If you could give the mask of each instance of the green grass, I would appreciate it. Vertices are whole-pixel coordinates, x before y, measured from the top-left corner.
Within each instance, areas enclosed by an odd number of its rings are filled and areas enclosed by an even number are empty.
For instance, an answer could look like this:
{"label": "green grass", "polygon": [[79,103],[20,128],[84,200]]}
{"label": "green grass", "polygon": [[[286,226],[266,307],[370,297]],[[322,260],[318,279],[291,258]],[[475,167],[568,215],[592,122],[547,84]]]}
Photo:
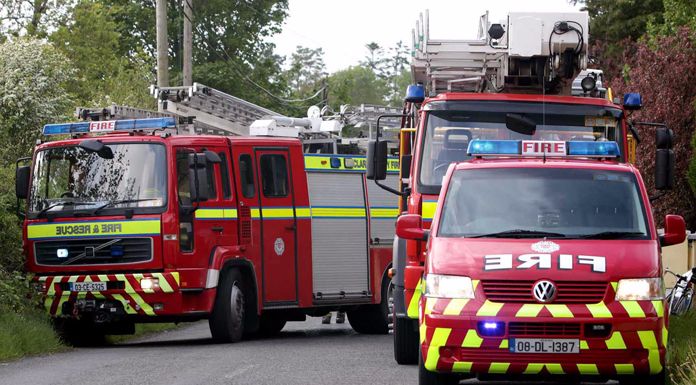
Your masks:
{"label": "green grass", "polygon": [[696,385],[696,310],[693,310],[684,315],[677,317],[674,316],[670,317],[668,362],[670,366],[669,372],[673,385]]}
{"label": "green grass", "polygon": [[5,361],[22,357],[28,355],[51,353],[65,349],[65,347],[55,333],[49,320],[45,313],[40,310],[24,310],[19,313],[7,311],[0,311],[0,361]]}

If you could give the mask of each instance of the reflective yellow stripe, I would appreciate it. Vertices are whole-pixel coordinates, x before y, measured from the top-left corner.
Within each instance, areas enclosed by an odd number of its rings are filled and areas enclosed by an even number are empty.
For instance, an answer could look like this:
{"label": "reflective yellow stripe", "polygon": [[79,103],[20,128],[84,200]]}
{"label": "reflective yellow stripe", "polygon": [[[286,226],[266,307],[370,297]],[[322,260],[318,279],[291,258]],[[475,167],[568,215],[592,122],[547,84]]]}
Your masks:
{"label": "reflective yellow stripe", "polygon": [[483,339],[478,336],[477,332],[473,329],[469,329],[466,335],[462,344],[462,347],[469,348],[478,348],[482,345]]}
{"label": "reflective yellow stripe", "polygon": [[429,345],[428,351],[424,366],[427,370],[434,371],[436,370],[438,359],[439,361],[439,348],[445,345],[449,336],[451,329],[447,328],[436,328]]}
{"label": "reflective yellow stripe", "polygon": [[195,219],[237,219],[237,210],[229,208],[198,208],[195,212]]}
{"label": "reflective yellow stripe", "polygon": [[545,364],[545,366],[547,370],[550,374],[565,374],[560,364]]}
{"label": "reflective yellow stripe", "polygon": [[499,349],[509,349],[509,340],[507,339],[503,339],[500,344],[499,347]]}
{"label": "reflective yellow stripe", "polygon": [[635,369],[634,368],[633,364],[614,364],[617,374],[623,375],[628,374],[634,374]]}
{"label": "reflective yellow stripe", "polygon": [[421,277],[415,289],[407,310],[407,315],[409,318],[416,319],[418,318],[419,308],[419,302],[421,297],[423,281]]}
{"label": "reflective yellow stripe", "polygon": [[425,219],[433,219],[436,209],[437,205],[437,201],[423,201],[422,204],[422,218]]}
{"label": "reflective yellow stripe", "polygon": [[474,291],[475,292],[480,282],[480,280],[472,280],[473,287]]}
{"label": "reflective yellow stripe", "polygon": [[663,324],[662,337],[662,343],[664,347],[667,347],[668,343],[668,330]]}
{"label": "reflective yellow stripe", "polygon": [[[320,155],[308,154],[304,157],[306,171],[347,171],[364,172],[366,169],[366,157],[358,155],[344,156],[326,156]],[[400,169],[398,157],[388,157],[387,162],[387,173],[398,173]],[[333,167],[332,166],[331,158],[338,159],[338,162],[334,160]]]}
{"label": "reflective yellow stripe", "polygon": [[658,346],[655,334],[653,331],[638,331],[638,335],[642,344],[644,348],[648,350],[648,358],[650,370],[650,374],[656,374],[660,373],[663,369],[658,348]]}
{"label": "reflective yellow stripe", "polygon": [[493,362],[490,364],[489,373],[492,374],[503,374],[507,373],[507,371],[510,365],[510,363],[505,363]]}
{"label": "reflective yellow stripe", "polygon": [[[340,218],[361,218],[366,216],[366,212],[365,208],[334,207],[311,207],[311,213],[312,217],[316,217],[323,218],[321,217]],[[264,208],[264,218],[266,212]]]}
{"label": "reflective yellow stripe", "polygon": [[311,216],[311,208],[307,207],[299,207],[295,208],[295,214],[297,218],[310,218]]}
{"label": "reflective yellow stripe", "polygon": [[174,291],[171,286],[166,279],[164,274],[160,273],[154,273],[153,276],[154,277],[158,278],[159,282],[159,285],[163,293],[170,293],[174,292]]}
{"label": "reflective yellow stripe", "polygon": [[524,374],[539,374],[543,369],[545,364],[541,364],[531,363],[529,364],[528,364],[526,370],[525,368]]}
{"label": "reflective yellow stripe", "polygon": [[31,224],[27,228],[27,235],[28,239],[62,238],[72,238],[102,236],[108,236],[113,235],[117,236],[128,235],[160,235],[160,219],[153,220],[110,221],[91,222],[87,221],[83,222],[71,222]]}
{"label": "reflective yellow stripe", "polygon": [[293,208],[273,208],[265,207],[261,209],[262,217],[266,219],[292,218],[294,218],[294,212]]}
{"label": "reflective yellow stripe", "polygon": [[419,328],[420,343],[422,344],[425,342],[427,329],[425,322],[422,322]]}
{"label": "reflective yellow stripe", "polygon": [[659,300],[654,300],[656,301],[651,301],[655,310],[657,317],[663,317],[664,315],[664,305],[663,301]]}
{"label": "reflective yellow stripe", "polygon": [[142,299],[142,298],[131,285],[130,283],[123,274],[117,274],[116,276],[119,281],[123,281],[125,285],[125,289],[126,293],[130,294],[130,295],[136,303],[143,311],[147,315],[155,315],[154,311],[150,305]]}
{"label": "reflective yellow stripe", "polygon": [[451,299],[449,303],[443,312],[443,315],[459,315],[461,311],[464,307],[469,301],[469,299]]}
{"label": "reflective yellow stripe", "polygon": [[125,310],[127,314],[135,314],[138,312],[130,306],[129,301],[125,299],[122,295],[118,294],[112,294],[113,298],[118,301],[122,303]]}
{"label": "reflective yellow stripe", "polygon": [[431,314],[434,307],[437,302],[437,299],[435,298],[425,298],[425,314]]}
{"label": "reflective yellow stripe", "polygon": [[611,284],[615,292],[617,291],[618,283],[619,282],[611,282]]}
{"label": "reflective yellow stripe", "polygon": [[594,318],[611,318],[613,315],[604,302],[599,302],[601,303],[593,304],[587,304],[586,306],[591,313]]}
{"label": "reflective yellow stripe", "polygon": [[260,213],[260,209],[258,208],[251,208],[250,211],[251,217],[254,219],[260,219],[261,217]]}
{"label": "reflective yellow stripe", "polygon": [[493,317],[497,315],[500,310],[503,306],[503,303],[494,303],[488,300],[486,300],[477,313],[477,316],[482,317]]}
{"label": "reflective yellow stripe", "polygon": [[644,312],[637,301],[619,301],[626,311],[631,318],[645,318],[646,316]]}
{"label": "reflective yellow stripe", "polygon": [[394,218],[398,217],[399,213],[398,208],[372,208],[371,206],[370,211],[370,216],[373,218]]}
{"label": "reflective yellow stripe", "polygon": [[580,349],[583,350],[588,350],[589,348],[589,346],[587,342],[588,341],[582,340],[580,342]]}
{"label": "reflective yellow stripe", "polygon": [[540,304],[524,304],[516,314],[516,317],[520,318],[523,317],[537,317],[540,311],[543,309],[544,305]]}
{"label": "reflective yellow stripe", "polygon": [[60,283],[63,278],[63,276],[56,276],[48,283],[47,294],[48,296],[55,295],[55,287],[56,283]]}
{"label": "reflective yellow stripe", "polygon": [[577,367],[581,375],[595,375],[599,374],[598,368],[596,364],[577,364]]}
{"label": "reflective yellow stripe", "polygon": [[458,373],[468,373],[471,371],[473,364],[472,362],[465,362],[457,361],[453,363],[453,366],[452,371]]}
{"label": "reflective yellow stripe", "polygon": [[610,338],[606,340],[606,345],[608,349],[614,350],[623,349],[621,350],[626,349],[626,346],[622,336],[620,332],[613,332]]}
{"label": "reflective yellow stripe", "polygon": [[178,286],[180,282],[179,272],[174,272],[170,275],[174,278],[177,285]]}
{"label": "reflective yellow stripe", "polygon": [[545,305],[546,309],[549,310],[554,318],[573,318],[574,316],[572,312],[570,310],[567,305],[559,304],[552,304],[550,305]]}

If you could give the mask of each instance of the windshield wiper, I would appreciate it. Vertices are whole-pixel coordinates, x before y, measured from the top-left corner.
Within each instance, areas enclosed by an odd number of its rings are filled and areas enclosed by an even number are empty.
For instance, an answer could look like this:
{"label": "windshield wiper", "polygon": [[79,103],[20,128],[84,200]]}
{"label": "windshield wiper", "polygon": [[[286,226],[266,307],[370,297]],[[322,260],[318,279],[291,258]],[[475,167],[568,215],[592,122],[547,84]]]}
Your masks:
{"label": "windshield wiper", "polygon": [[567,236],[565,234],[559,233],[540,231],[520,229],[516,229],[499,232],[472,236],[468,238],[540,238],[544,237],[557,238],[564,238]]}
{"label": "windshield wiper", "polygon": [[644,237],[646,234],[642,232],[638,232],[604,231],[606,232],[601,232],[579,236],[578,238],[585,239],[622,239],[640,237]]}
{"label": "windshield wiper", "polygon": [[36,213],[37,218],[41,218],[47,214],[49,210],[58,206],[65,206],[88,205],[93,205],[97,203],[91,202],[86,202],[64,201],[58,201],[60,202],[55,202],[49,205]]}
{"label": "windshield wiper", "polygon": [[109,201],[101,205],[93,210],[91,214],[95,215],[100,211],[108,207],[115,205],[129,203],[135,203],[139,202],[157,200],[161,198],[144,198],[142,199],[128,199]]}

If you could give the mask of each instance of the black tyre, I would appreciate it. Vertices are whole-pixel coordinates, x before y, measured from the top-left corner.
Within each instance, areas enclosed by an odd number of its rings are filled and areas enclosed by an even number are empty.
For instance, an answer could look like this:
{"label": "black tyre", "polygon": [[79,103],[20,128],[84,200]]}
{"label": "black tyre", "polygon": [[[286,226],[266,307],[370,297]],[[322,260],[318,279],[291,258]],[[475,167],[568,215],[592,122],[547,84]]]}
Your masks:
{"label": "black tyre", "polygon": [[245,300],[244,287],[241,275],[237,270],[231,269],[222,278],[217,290],[213,311],[209,320],[209,326],[213,339],[219,342],[235,342],[240,340],[244,334]]}
{"label": "black tyre", "polygon": [[654,375],[644,376],[634,376],[623,378],[619,380],[620,385],[666,385],[666,375],[664,369],[660,374]]}
{"label": "black tyre", "polygon": [[281,319],[266,315],[261,315],[259,322],[259,328],[257,334],[262,337],[274,336],[279,334],[286,324],[286,320],[281,318]]}
{"label": "black tyre", "polygon": [[93,322],[86,320],[64,319],[57,318],[59,319],[54,319],[54,326],[60,338],[67,344],[76,347],[87,347],[102,346],[107,344],[104,331],[95,326]]}
{"label": "black tyre", "polygon": [[418,363],[419,367],[418,374],[419,385],[455,385],[459,383],[460,379],[456,374],[443,373],[431,372],[425,369],[423,359],[421,354],[419,352],[418,357]]}
{"label": "black tyre", "polygon": [[419,351],[419,333],[416,325],[416,321],[408,318],[394,317],[394,357],[397,363],[401,365],[413,365],[418,363]]}
{"label": "black tyre", "polygon": [[361,306],[354,310],[347,312],[348,321],[353,329],[357,332],[363,334],[388,334],[389,328],[385,318],[383,308],[381,304],[377,305],[369,305]]}

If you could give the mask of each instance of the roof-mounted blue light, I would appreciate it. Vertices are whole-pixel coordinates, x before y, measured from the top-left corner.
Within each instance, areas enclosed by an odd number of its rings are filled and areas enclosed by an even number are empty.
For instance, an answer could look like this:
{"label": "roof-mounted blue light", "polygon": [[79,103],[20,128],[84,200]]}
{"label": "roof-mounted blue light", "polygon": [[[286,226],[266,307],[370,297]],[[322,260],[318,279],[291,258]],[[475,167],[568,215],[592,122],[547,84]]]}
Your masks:
{"label": "roof-mounted blue light", "polygon": [[469,143],[467,151],[468,154],[473,156],[494,155],[520,155],[520,141],[512,140],[483,140],[475,139]]}
{"label": "roof-mounted blue light", "polygon": [[425,98],[425,91],[424,87],[422,83],[408,85],[406,93],[405,101],[411,103],[422,103]]}
{"label": "roof-mounted blue light", "polygon": [[119,131],[133,131],[156,130],[175,127],[176,123],[174,117],[164,117],[162,118],[130,119],[126,120],[85,122],[52,124],[44,125],[43,134],[48,135],[82,134],[93,133],[105,133]]}
{"label": "roof-mounted blue light", "polygon": [[638,110],[642,108],[642,98],[640,93],[625,93],[623,99],[623,105],[626,110]]}
{"label": "roof-mounted blue light", "polygon": [[620,153],[619,148],[617,143],[613,141],[596,142],[592,141],[572,141],[568,143],[568,155],[571,156],[594,157],[609,158],[619,157]]}

